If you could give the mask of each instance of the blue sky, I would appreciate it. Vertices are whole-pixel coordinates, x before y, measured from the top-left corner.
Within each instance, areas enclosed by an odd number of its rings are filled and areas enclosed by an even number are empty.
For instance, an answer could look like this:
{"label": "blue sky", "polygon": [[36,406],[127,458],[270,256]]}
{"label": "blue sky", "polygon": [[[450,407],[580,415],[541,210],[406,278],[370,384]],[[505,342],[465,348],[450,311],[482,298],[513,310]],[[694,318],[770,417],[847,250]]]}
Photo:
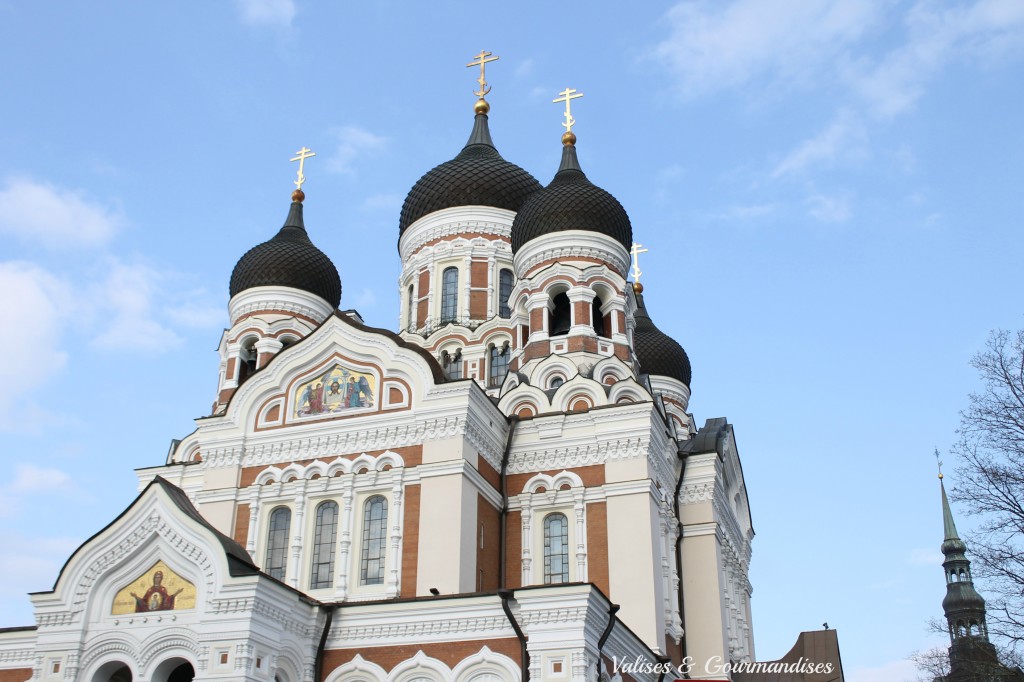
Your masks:
{"label": "blue sky", "polygon": [[694,366],[692,409],[698,422],[725,415],[736,427],[757,534],[751,573],[758,658],[782,656],[800,631],[828,623],[839,630],[845,668],[851,681],[908,679],[907,653],[943,641],[926,631],[925,620],[942,614],[941,522],[932,448],[947,448],[976,379],[967,363],[993,328],[1022,326],[1019,292],[1024,165],[1024,3],[1017,1],[794,0],[655,3],[318,3],[288,0],[159,3],[35,3],[0,0],[0,93],[0,303],[5,329],[0,377],[0,454],[8,472],[0,486],[0,626],[31,623],[27,591],[47,589],[69,552],[123,509],[135,494],[134,468],[163,462],[170,439],[187,434],[213,401],[230,270],[243,251],[274,234],[286,215],[295,169],[287,160],[303,144],[319,152],[306,166],[306,220],[312,239],[337,262],[344,285],[342,307],[356,307],[372,325],[397,327],[397,221],[403,196],[423,172],[458,153],[471,128],[475,72],[462,66],[483,48],[501,56],[489,69],[492,134],[502,154],[547,183],[559,163],[560,109],[550,101],[567,85],[586,94],[574,104],[580,161],[591,179],[617,196],[631,216],[636,239],[652,249],[642,264],[647,304],[657,324],[685,345]]}

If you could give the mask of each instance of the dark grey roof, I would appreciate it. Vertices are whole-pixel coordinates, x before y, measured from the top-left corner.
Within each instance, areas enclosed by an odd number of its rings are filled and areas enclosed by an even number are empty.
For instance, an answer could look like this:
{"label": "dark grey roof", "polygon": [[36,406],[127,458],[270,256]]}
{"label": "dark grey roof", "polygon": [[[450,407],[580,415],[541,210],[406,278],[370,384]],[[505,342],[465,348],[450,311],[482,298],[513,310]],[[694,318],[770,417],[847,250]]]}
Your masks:
{"label": "dark grey roof", "polygon": [[580,230],[596,232],[612,237],[629,250],[632,244],[632,232],[630,220],[624,208],[611,194],[590,182],[579,166],[575,145],[565,145],[559,170],[547,187],[529,197],[517,214],[512,227],[512,248],[514,252],[530,241],[543,235],[568,230]]}
{"label": "dark grey roof", "polygon": [[692,368],[687,354],[679,343],[659,330],[654,324],[646,310],[642,293],[636,293],[637,309],[635,316],[636,325],[634,331],[634,350],[640,365],[641,372],[651,375],[665,376],[679,380],[689,388],[692,376]]}
{"label": "dark grey roof", "polygon": [[225,552],[228,562],[229,572],[231,576],[253,575],[259,572],[247,551],[236,541],[222,533],[199,513],[182,489],[172,484],[160,476],[156,476],[149,485],[159,485],[168,495],[182,512],[215,535]]}
{"label": "dark grey roof", "polygon": [[421,177],[407,195],[400,216],[400,236],[416,220],[435,211],[458,206],[481,205],[518,211],[528,195],[542,188],[540,184],[529,172],[503,159],[494,146],[490,136],[486,114],[477,114],[471,135],[465,147],[455,158],[437,166]]}
{"label": "dark grey roof", "polygon": [[335,308],[339,305],[341,296],[341,284],[338,272],[331,260],[310,241],[303,224],[303,205],[298,202],[293,202],[284,226],[273,238],[252,248],[241,257],[233,270],[230,282],[230,297],[250,288],[262,286],[284,286],[302,290],[320,296]]}

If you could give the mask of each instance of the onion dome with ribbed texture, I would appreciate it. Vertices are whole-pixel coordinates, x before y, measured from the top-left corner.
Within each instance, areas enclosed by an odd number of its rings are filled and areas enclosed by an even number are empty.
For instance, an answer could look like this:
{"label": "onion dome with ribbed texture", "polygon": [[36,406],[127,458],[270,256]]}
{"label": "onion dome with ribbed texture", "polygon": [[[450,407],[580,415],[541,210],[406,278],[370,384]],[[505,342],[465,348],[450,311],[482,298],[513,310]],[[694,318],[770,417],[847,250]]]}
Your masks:
{"label": "onion dome with ribbed texture", "polygon": [[529,194],[541,189],[540,183],[529,173],[518,166],[503,159],[494,146],[489,131],[487,113],[477,113],[472,133],[466,145],[455,158],[439,165],[421,177],[407,195],[400,216],[400,236],[413,223],[424,216],[442,209],[463,206],[480,205],[518,211]]}
{"label": "onion dome with ribbed texture", "polygon": [[687,354],[679,343],[659,330],[654,324],[646,310],[642,293],[636,293],[637,309],[635,314],[634,343],[634,350],[640,365],[640,371],[650,375],[664,376],[678,380],[689,388],[692,376],[691,364]]}
{"label": "onion dome with ribbed texture", "polygon": [[529,242],[544,235],[569,230],[580,230],[600,233],[611,237],[617,241],[628,251],[632,244],[632,232],[630,220],[624,208],[611,194],[590,182],[579,166],[575,146],[571,144],[564,144],[561,164],[558,171],[548,186],[530,197],[518,212],[513,224],[511,237],[513,253]]}
{"label": "onion dome with ribbed texture", "polygon": [[338,272],[332,261],[310,241],[303,223],[303,205],[298,201],[293,201],[285,224],[273,238],[252,248],[242,256],[233,270],[230,282],[230,297],[251,288],[265,286],[278,286],[299,289],[319,296],[336,308],[340,304],[341,284]]}

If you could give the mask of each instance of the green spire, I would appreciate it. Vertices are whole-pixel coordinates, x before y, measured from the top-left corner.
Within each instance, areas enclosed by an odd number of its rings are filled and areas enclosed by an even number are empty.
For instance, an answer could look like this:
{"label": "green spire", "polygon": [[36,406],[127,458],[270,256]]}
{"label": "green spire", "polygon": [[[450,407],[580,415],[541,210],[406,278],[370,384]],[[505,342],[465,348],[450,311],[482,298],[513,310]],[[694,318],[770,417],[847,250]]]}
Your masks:
{"label": "green spire", "polygon": [[944,530],[945,535],[944,540],[959,540],[958,534],[944,487],[944,484],[940,478],[940,484],[942,499]]}

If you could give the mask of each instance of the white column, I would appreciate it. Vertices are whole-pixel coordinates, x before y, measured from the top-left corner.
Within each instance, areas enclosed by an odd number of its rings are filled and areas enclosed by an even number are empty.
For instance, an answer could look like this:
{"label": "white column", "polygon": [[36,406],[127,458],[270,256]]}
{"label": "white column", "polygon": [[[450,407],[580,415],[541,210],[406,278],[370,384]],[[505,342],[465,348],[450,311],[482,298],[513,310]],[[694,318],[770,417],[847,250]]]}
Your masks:
{"label": "white column", "polygon": [[588,579],[587,550],[586,533],[585,512],[586,508],[583,500],[584,492],[583,488],[579,488],[573,491],[574,501],[574,509],[576,532],[576,581],[585,583]]}
{"label": "white column", "polygon": [[256,559],[255,554],[260,504],[260,497],[262,486],[254,484],[250,492],[249,524],[246,545],[246,549],[255,562]]}
{"label": "white column", "polygon": [[472,260],[471,255],[466,255],[464,261],[464,265],[460,274],[460,286],[462,286],[462,304],[459,309],[457,316],[458,319],[469,318],[470,314],[470,304],[472,285],[471,274]]}
{"label": "white column", "polygon": [[291,555],[289,565],[286,571],[286,581],[293,587],[298,588],[301,567],[305,565],[303,534],[305,527],[304,519],[305,515],[306,497],[305,492],[307,480],[303,479],[298,485],[298,489],[294,501],[295,517],[292,524],[292,536]]}
{"label": "white column", "polygon": [[531,572],[532,554],[532,510],[530,506],[530,493],[525,493],[519,496],[522,503],[521,507],[522,537],[522,585],[527,586],[533,584]]}
{"label": "white column", "polygon": [[402,474],[401,470],[393,470],[395,481],[392,488],[392,504],[389,510],[389,525],[391,529],[389,555],[388,559],[389,569],[389,577],[387,585],[388,596],[398,596],[400,587],[400,568],[402,532],[402,518],[403,496]]}
{"label": "white column", "polygon": [[349,558],[352,541],[353,511],[354,496],[353,487],[353,475],[345,473],[342,484],[342,492],[343,506],[340,525],[341,531],[340,535],[336,581],[337,589],[337,599],[342,600],[346,597],[348,589],[348,576],[351,562]]}
{"label": "white column", "polygon": [[572,288],[567,292],[567,296],[570,302],[571,314],[571,325],[568,336],[581,335],[594,335],[594,330],[591,324],[585,324],[580,320],[577,319],[576,310],[576,304],[581,302],[584,303],[589,312],[596,294],[591,289],[581,286],[577,286]]}

